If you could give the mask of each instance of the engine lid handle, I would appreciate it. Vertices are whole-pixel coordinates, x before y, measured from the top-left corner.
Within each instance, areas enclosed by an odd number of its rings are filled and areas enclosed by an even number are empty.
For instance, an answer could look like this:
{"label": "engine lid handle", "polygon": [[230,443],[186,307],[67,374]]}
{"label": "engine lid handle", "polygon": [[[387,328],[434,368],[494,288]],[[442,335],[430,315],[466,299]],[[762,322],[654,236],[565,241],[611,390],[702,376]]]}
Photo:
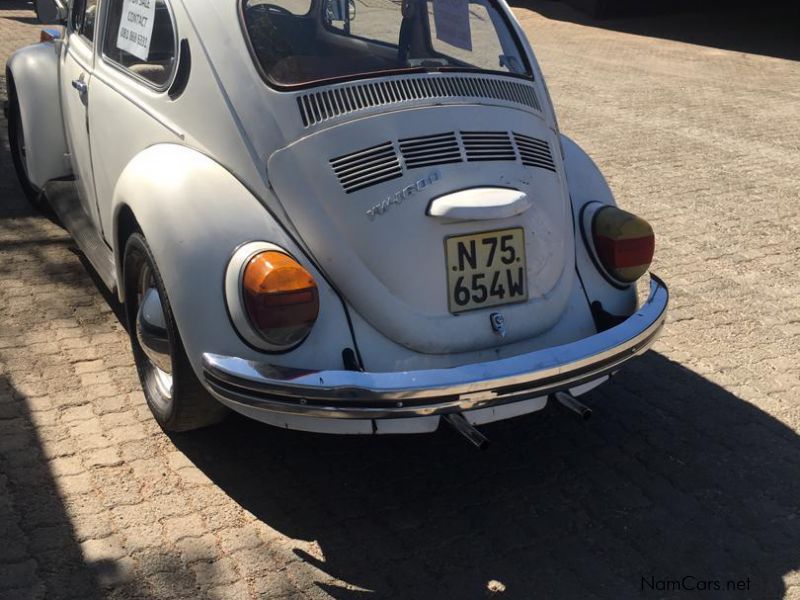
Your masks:
{"label": "engine lid handle", "polygon": [[438,197],[431,201],[426,214],[431,217],[451,221],[490,220],[509,218],[521,214],[530,208],[533,203],[526,193],[515,189],[488,187],[478,187],[457,192]]}

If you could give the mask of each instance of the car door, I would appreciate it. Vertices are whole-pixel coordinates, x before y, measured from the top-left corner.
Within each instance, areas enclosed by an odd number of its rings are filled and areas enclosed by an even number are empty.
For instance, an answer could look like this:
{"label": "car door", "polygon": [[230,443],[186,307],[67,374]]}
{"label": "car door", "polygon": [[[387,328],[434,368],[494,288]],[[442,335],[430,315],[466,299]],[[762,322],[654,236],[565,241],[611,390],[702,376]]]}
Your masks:
{"label": "car door", "polygon": [[93,174],[88,114],[88,107],[91,100],[91,86],[94,63],[94,51],[96,32],[99,25],[97,18],[98,0],[74,0],[66,31],[66,48],[62,56],[61,72],[62,82],[61,88],[65,127],[71,155],[71,160],[82,207],[95,226],[99,226],[98,212]]}

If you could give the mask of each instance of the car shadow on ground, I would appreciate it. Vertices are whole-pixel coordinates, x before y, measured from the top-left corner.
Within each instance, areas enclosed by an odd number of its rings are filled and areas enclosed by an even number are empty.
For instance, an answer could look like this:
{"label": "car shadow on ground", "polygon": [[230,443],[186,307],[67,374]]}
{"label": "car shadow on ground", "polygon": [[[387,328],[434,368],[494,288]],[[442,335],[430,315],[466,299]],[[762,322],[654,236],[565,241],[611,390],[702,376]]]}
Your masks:
{"label": "car shadow on ground", "polygon": [[[40,24],[39,18],[29,17],[22,17],[8,16],[4,18],[14,21],[28,25],[36,25]],[[19,3],[19,10],[27,9],[26,3],[23,2]]]}
{"label": "car shadow on ground", "polygon": [[[22,10],[35,11],[35,4],[33,0],[5,0],[2,6],[2,11],[11,10]],[[30,19],[35,20],[35,16],[31,16]]]}
{"label": "car shadow on ground", "polygon": [[0,7],[0,16],[5,18],[11,20],[28,25],[37,25],[41,23],[35,15],[31,16],[11,16],[4,14],[8,11],[35,11],[35,6],[33,1],[29,0],[2,0]]}
{"label": "car shadow on ground", "polygon": [[730,2],[706,1],[678,4],[679,8],[667,11],[663,9],[655,13],[646,9],[651,3],[635,2],[637,10],[628,10],[624,14],[604,19],[594,18],[561,1],[547,0],[511,0],[512,7],[530,9],[549,19],[557,20],[644,36],[660,38],[728,50],[794,60],[800,60],[800,37],[797,30],[800,25],[800,7],[791,3],[769,2],[758,3],[748,2],[746,6],[731,6]]}
{"label": "car shadow on ground", "polygon": [[[2,374],[5,351],[0,349],[0,541],[0,600],[29,598],[99,600],[110,597],[150,599],[185,597],[193,582],[188,587],[182,574],[187,571],[178,553],[169,554],[158,548],[159,572],[144,581],[133,576],[115,555],[104,557],[97,554],[112,531],[102,529],[103,517],[97,516],[99,528],[85,525],[92,513],[80,515],[84,522],[83,533],[76,532],[73,521],[77,514],[86,512],[95,500],[92,492],[76,493],[88,473],[62,474],[56,484],[52,467],[64,471],[75,467],[75,459],[56,444],[43,442],[33,409],[42,410],[41,398],[32,398],[18,389]],[[68,510],[63,498],[65,488],[71,491],[72,504]],[[137,557],[143,564],[153,556],[151,551]],[[83,544],[90,546],[88,557],[84,550]]]}
{"label": "car shadow on ground", "polygon": [[77,538],[55,482],[25,394],[18,392],[6,377],[0,373],[0,529],[2,540],[0,551],[0,598],[31,597],[41,596],[47,587],[53,590],[70,590],[71,594],[89,599],[99,597],[96,576],[98,571],[107,573],[115,569],[113,561],[92,565],[86,565]]}
{"label": "car shadow on ground", "polygon": [[[494,444],[482,454],[447,429],[434,435],[402,437],[329,437],[274,429],[236,417],[221,426],[173,438],[177,446],[225,492],[269,526],[290,537],[318,543],[324,560],[296,553],[323,573],[382,596],[475,598],[487,593],[488,581],[498,581],[506,588],[503,597],[581,598],[686,597],[674,585],[697,586],[700,580],[719,581],[721,597],[783,598],[785,574],[800,567],[800,438],[782,423],[698,375],[652,351],[607,385],[587,396],[598,417],[585,425],[560,412],[547,412],[483,428]],[[352,598],[371,595],[319,583],[333,597]],[[729,581],[748,589],[734,594],[725,589]]]}

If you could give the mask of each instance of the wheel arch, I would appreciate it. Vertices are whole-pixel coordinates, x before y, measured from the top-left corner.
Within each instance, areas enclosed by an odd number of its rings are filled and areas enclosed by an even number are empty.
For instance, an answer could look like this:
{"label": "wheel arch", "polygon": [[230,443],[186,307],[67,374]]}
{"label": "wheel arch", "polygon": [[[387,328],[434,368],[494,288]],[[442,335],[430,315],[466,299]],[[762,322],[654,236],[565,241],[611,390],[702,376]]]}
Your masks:
{"label": "wheel arch", "polygon": [[146,239],[159,268],[185,348],[195,370],[201,375],[201,356],[204,351],[264,360],[264,353],[247,345],[239,335],[229,318],[224,282],[227,266],[236,249],[249,241],[266,241],[282,247],[312,273],[319,287],[321,308],[317,323],[306,341],[295,350],[270,357],[274,364],[303,364],[309,367],[340,366],[342,348],[354,345],[342,302],[317,268],[256,196],[227,169],[200,151],[177,144],[157,144],[142,151],[129,162],[118,179],[112,198],[113,241],[120,302],[125,300],[125,278],[123,270],[125,243],[131,232],[140,231]]}
{"label": "wheel arch", "polygon": [[125,284],[123,275],[125,246],[129,238],[133,233],[142,232],[141,226],[139,224],[131,207],[126,203],[121,203],[115,215],[113,235],[115,254],[115,261],[117,277],[117,290],[118,298],[121,303],[125,303]]}
{"label": "wheel arch", "polygon": [[32,184],[39,188],[49,181],[70,176],[72,172],[68,158],[69,152],[65,130],[61,103],[59,61],[59,44],[41,43],[20,49],[11,56],[6,67],[6,73],[10,101],[13,94],[19,101],[20,112],[26,143],[28,176]]}

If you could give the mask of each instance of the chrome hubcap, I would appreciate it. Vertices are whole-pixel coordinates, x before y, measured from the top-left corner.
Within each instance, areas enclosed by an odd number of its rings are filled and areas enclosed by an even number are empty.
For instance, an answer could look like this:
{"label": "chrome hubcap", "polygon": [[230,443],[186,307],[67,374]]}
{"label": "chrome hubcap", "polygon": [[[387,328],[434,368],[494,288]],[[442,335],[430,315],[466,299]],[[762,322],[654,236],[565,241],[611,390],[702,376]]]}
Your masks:
{"label": "chrome hubcap", "polygon": [[173,380],[172,375],[172,353],[161,299],[155,284],[152,271],[146,264],[141,271],[139,287],[139,307],[136,320],[136,335],[140,346],[147,359],[146,372],[147,385],[154,385],[162,398],[169,399],[172,395]]}

